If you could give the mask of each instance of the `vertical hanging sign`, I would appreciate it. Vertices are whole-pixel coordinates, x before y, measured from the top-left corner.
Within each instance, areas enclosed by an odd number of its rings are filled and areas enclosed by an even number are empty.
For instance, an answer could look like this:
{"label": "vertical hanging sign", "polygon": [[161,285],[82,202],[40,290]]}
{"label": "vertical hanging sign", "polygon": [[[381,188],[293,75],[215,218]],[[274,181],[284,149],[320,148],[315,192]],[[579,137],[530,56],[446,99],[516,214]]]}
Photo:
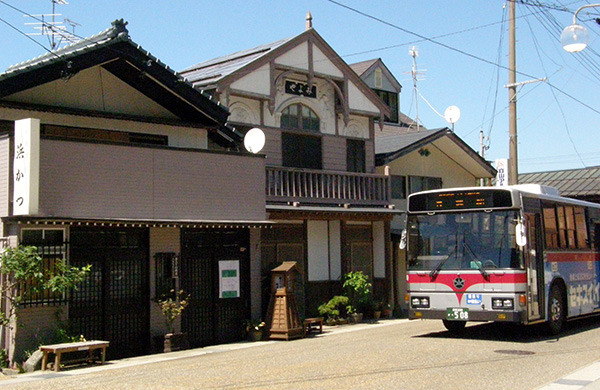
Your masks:
{"label": "vertical hanging sign", "polygon": [[228,260],[226,261],[219,261],[219,298],[239,298],[240,296],[239,260]]}
{"label": "vertical hanging sign", "polygon": [[496,186],[507,186],[509,182],[509,180],[508,159],[496,159],[495,162],[495,166],[497,171],[496,182]]}
{"label": "vertical hanging sign", "polygon": [[38,213],[39,201],[39,160],[40,138],[40,119],[29,118],[15,121],[15,126],[13,170],[13,215],[34,215]]}

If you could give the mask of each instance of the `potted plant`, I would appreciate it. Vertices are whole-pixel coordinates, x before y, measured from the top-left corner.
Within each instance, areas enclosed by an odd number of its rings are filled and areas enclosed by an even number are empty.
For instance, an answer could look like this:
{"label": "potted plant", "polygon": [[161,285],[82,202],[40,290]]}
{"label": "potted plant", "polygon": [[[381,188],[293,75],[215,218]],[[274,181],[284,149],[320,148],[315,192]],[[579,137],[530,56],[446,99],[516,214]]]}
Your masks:
{"label": "potted plant", "polygon": [[326,316],[326,325],[334,325],[342,323],[342,317],[347,313],[348,301],[349,303],[348,297],[344,296],[334,296],[332,299],[318,307],[318,311],[321,316]]}
{"label": "potted plant", "polygon": [[351,306],[354,308],[359,315],[363,313],[371,306],[372,298],[372,285],[368,280],[368,276],[361,271],[356,271],[345,274],[343,280],[343,288]]}
{"label": "potted plant", "polygon": [[388,303],[383,303],[382,309],[382,313],[381,313],[383,318],[390,318],[392,313],[392,309],[390,304]]}
{"label": "potted plant", "polygon": [[188,306],[190,296],[185,294],[183,290],[178,291],[177,293],[173,290],[170,291],[170,296],[158,300],[157,302],[165,319],[168,331],[164,338],[163,351],[168,352],[180,350],[189,348],[189,342],[186,334],[181,332],[175,332],[175,322],[181,315],[184,309]]}
{"label": "potted plant", "polygon": [[262,320],[246,320],[245,322],[246,332],[251,341],[262,341],[264,334],[264,329],[266,325]]}
{"label": "potted plant", "polygon": [[374,303],[373,308],[374,319],[378,319],[381,317],[382,311],[384,304],[382,301],[378,301]]}

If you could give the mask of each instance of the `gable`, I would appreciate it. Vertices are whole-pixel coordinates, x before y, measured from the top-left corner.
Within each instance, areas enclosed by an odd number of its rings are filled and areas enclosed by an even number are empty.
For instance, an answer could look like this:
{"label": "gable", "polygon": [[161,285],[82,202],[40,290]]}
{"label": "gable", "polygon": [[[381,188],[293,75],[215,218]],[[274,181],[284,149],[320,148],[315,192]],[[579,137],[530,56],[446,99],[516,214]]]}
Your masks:
{"label": "gable", "polygon": [[[182,72],[188,81],[198,88],[205,86],[213,88],[227,95],[229,90],[235,95],[268,99],[269,109],[273,114],[277,90],[281,88],[283,78],[294,74],[300,82],[316,83],[318,78],[336,87],[335,93],[342,104],[346,122],[350,111],[375,118],[389,113],[389,109],[378,97],[313,29],[308,29],[294,38],[280,41],[273,44],[264,45],[248,51],[252,56],[243,56],[239,53],[204,62]],[[226,96],[222,100],[227,103],[230,97]]]}
{"label": "gable", "polygon": [[83,110],[100,111],[108,113],[176,119],[175,115],[165,108],[115,76],[101,66],[97,66],[80,71],[68,80],[54,80],[5,97],[7,101],[39,105],[65,107]]}

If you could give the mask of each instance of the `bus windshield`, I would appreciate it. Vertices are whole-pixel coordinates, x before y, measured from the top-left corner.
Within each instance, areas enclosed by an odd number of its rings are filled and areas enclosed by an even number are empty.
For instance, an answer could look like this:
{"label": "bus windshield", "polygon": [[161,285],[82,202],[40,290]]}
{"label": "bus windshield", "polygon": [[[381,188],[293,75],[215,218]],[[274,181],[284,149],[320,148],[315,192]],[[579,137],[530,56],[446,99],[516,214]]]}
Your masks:
{"label": "bus windshield", "polygon": [[498,269],[522,269],[524,265],[515,236],[515,228],[518,220],[519,212],[515,210],[503,210],[490,212],[479,211],[475,212],[468,212],[409,215],[407,226],[407,261],[409,270],[426,270],[431,271],[433,275],[441,270],[478,270],[485,276],[489,270]]}

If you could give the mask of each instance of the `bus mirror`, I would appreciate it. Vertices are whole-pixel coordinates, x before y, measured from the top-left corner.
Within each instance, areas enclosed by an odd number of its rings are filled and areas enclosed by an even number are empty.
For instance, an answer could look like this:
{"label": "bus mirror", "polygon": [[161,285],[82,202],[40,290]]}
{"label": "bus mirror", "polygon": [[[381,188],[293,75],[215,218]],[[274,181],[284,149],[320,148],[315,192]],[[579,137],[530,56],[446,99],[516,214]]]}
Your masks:
{"label": "bus mirror", "polygon": [[407,242],[407,230],[405,229],[403,229],[401,235],[399,246],[400,249],[403,250],[406,248]]}
{"label": "bus mirror", "polygon": [[516,242],[519,247],[523,247],[527,244],[527,240],[526,235],[525,226],[522,222],[518,222],[516,225],[515,229],[516,237]]}

